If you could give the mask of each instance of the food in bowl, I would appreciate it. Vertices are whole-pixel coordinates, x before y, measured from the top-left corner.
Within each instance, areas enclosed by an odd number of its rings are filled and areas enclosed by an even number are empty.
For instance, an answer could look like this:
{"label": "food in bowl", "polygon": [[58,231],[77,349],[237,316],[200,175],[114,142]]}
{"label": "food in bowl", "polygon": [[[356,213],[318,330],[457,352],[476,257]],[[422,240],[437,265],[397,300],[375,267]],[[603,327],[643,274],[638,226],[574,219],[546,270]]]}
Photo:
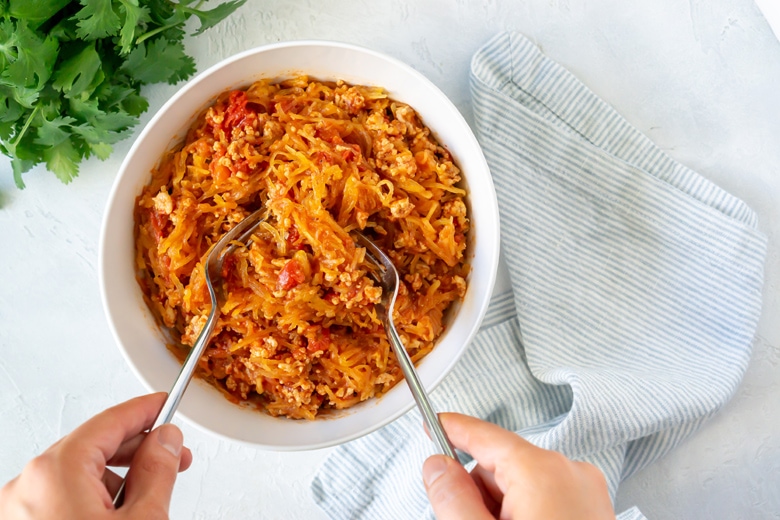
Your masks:
{"label": "food in bowl", "polygon": [[381,289],[368,275],[369,265],[348,232],[362,229],[391,257],[402,279],[394,319],[406,347],[415,363],[429,353],[444,329],[443,319],[449,307],[464,296],[469,268],[465,254],[470,223],[458,169],[448,151],[437,142],[411,106],[392,100],[381,88],[315,80],[300,76],[280,82],[258,81],[246,89],[225,91],[192,125],[183,143],[166,153],[136,202],[136,268],[146,301],[158,321],[172,333],[180,357],[193,345],[211,307],[202,270],[207,251],[231,227],[258,207],[266,208],[266,218],[248,246],[238,249],[224,264],[226,300],[209,347],[200,362],[200,374],[235,400],[256,402],[272,415],[311,419],[330,409],[344,409],[388,391],[402,376],[374,306],[380,301]]}

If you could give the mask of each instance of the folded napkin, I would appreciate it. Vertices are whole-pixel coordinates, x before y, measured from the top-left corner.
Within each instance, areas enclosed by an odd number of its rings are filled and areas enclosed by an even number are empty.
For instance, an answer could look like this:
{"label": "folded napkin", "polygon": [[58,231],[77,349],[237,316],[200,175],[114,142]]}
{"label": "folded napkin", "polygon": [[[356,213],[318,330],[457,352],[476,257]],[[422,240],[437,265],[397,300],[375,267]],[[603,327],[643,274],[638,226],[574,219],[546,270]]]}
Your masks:
{"label": "folded napkin", "polygon": [[[613,498],[621,481],[673,449],[717,412],[733,395],[747,367],[760,310],[766,241],[749,206],[669,157],[569,73],[520,34],[499,34],[474,56],[470,70],[477,133],[494,177],[501,212],[502,252],[510,272],[511,290],[494,298],[480,332],[454,370],[430,396],[438,411],[456,411],[480,417],[516,432],[533,443],[594,464],[604,472]],[[421,480],[421,465],[433,450],[416,409],[381,430],[336,449],[311,483],[316,501],[331,518],[412,519],[433,517]],[[620,518],[643,518],[637,509],[621,513]]]}

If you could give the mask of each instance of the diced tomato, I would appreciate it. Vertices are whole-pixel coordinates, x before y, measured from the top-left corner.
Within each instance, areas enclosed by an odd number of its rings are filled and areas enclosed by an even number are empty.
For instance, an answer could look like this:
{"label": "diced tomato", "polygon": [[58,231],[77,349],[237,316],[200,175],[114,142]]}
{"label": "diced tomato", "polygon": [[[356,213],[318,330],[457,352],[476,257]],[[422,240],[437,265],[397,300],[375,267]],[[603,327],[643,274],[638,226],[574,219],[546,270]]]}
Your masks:
{"label": "diced tomato", "polygon": [[296,226],[291,226],[288,230],[286,239],[288,247],[293,250],[300,250],[304,249],[304,244],[301,238],[301,236]]}
{"label": "diced tomato", "polygon": [[288,230],[287,234],[287,238],[288,244],[294,244],[300,239],[300,235],[296,227],[295,226],[291,226]]}
{"label": "diced tomato", "polygon": [[329,328],[322,328],[317,336],[313,339],[308,339],[307,350],[312,353],[319,351],[327,350],[331,342],[331,334]]}
{"label": "diced tomato", "polygon": [[241,160],[234,164],[235,171],[240,171],[244,173],[249,173],[250,168],[249,167],[248,161],[245,159],[241,159]]}
{"label": "diced tomato", "polygon": [[163,238],[167,235],[166,230],[168,222],[168,216],[160,213],[153,208],[151,208],[149,212],[150,216],[150,221],[155,240],[159,242],[161,238]]}
{"label": "diced tomato", "polygon": [[305,274],[302,267],[299,262],[294,259],[290,259],[285,265],[280,272],[278,280],[278,286],[284,290],[288,290],[302,283],[305,279]]}
{"label": "diced tomato", "polygon": [[221,125],[223,130],[227,133],[231,132],[233,128],[242,126],[247,116],[255,114],[247,107],[248,99],[245,91],[231,91],[229,98],[229,102],[224,114],[224,118]]}

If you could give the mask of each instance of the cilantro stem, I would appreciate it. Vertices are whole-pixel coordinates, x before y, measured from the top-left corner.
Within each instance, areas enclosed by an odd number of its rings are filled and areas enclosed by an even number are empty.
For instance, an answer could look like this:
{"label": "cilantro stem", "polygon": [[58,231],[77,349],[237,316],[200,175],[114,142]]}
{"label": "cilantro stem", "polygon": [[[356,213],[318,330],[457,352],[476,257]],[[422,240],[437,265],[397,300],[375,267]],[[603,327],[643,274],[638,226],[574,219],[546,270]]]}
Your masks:
{"label": "cilantro stem", "polygon": [[185,6],[178,6],[177,8],[184,12],[189,14],[190,15],[197,14],[201,12],[201,11],[196,8],[192,8]]}
{"label": "cilantro stem", "polygon": [[40,108],[40,103],[36,103],[35,107],[28,117],[24,125],[21,130],[16,136],[12,144],[14,148],[18,145],[21,139],[24,135],[28,129],[31,124],[34,117],[37,113]]}
{"label": "cilantro stem", "polygon": [[[162,32],[180,25],[184,23],[184,21],[178,21],[162,26],[158,27],[139,36],[136,40],[136,46],[148,39]],[[201,0],[193,7],[184,6],[178,3],[172,3],[173,8],[181,12],[186,13],[187,17],[200,14],[203,12],[198,9],[204,2],[206,0]]]}
{"label": "cilantro stem", "polygon": [[136,40],[136,45],[138,45],[144,41],[156,35],[169,29],[178,26],[183,22],[176,22],[159,27],[153,30],[147,32],[139,36]]}

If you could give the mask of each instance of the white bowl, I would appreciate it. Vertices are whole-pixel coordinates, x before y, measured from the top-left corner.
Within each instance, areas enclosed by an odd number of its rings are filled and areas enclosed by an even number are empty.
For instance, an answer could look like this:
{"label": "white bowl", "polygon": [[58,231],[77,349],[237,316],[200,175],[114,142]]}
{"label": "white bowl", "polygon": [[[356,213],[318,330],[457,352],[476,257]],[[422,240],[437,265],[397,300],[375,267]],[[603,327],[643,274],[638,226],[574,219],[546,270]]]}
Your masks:
{"label": "white bowl", "polygon": [[[417,366],[423,385],[430,391],[447,375],[475,334],[486,311],[495,280],[499,253],[499,222],[497,202],[489,170],[479,146],[465,120],[446,96],[425,77],[396,59],[352,45],[327,42],[304,41],[275,44],[249,50],[222,61],[190,81],[167,102],[145,127],[123,162],[108,201],[101,232],[99,274],[103,302],[112,332],[128,364],[150,391],[168,391],[181,366],[165,346],[165,339],[144,301],[135,277],[133,205],[163,153],[182,139],[197,114],[225,90],[247,86],[258,79],[281,79],[304,73],[319,80],[343,80],[349,83],[382,86],[392,98],[410,104],[461,168],[467,186],[471,223],[468,255],[472,267],[466,297],[450,312],[448,326],[431,353]],[[186,421],[223,438],[275,450],[302,450],[326,447],[352,440],[386,425],[412,408],[414,403],[406,383],[400,382],[382,398],[373,399],[314,421],[275,418],[253,409],[233,404],[212,386],[196,378],[191,384],[177,412]]]}

